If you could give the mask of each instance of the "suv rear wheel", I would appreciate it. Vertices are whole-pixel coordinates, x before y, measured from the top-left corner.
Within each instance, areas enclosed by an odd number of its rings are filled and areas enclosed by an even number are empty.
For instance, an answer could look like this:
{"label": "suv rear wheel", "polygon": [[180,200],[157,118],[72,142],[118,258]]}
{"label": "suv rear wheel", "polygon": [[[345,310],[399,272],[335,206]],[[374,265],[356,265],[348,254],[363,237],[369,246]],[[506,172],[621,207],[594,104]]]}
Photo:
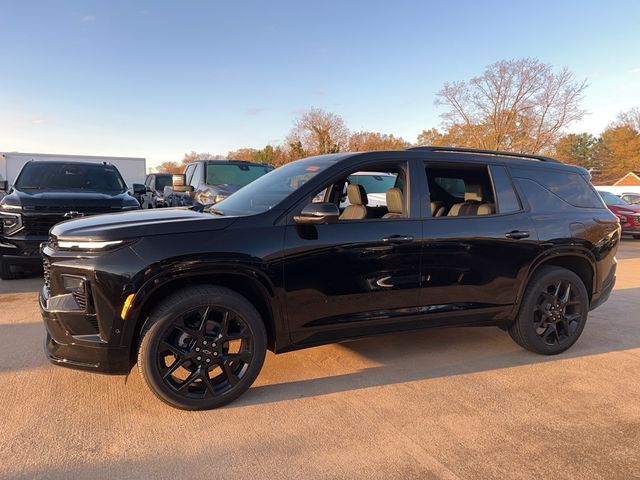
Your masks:
{"label": "suv rear wheel", "polygon": [[539,269],[531,279],[526,289],[517,319],[513,323],[509,328],[509,332],[512,338],[522,347],[533,352],[548,355],[558,354],[566,350],[576,342],[583,330],[586,323],[588,312],[588,294],[583,282],[574,272],[561,267],[547,266]]}
{"label": "suv rear wheel", "polygon": [[189,410],[199,410],[216,408],[231,402],[247,390],[260,372],[265,357],[267,340],[265,327],[259,314],[250,302],[232,290],[214,286],[195,286],[180,291],[167,298],[155,309],[143,329],[138,356],[139,371],[150,388],[162,401],[176,407]]}

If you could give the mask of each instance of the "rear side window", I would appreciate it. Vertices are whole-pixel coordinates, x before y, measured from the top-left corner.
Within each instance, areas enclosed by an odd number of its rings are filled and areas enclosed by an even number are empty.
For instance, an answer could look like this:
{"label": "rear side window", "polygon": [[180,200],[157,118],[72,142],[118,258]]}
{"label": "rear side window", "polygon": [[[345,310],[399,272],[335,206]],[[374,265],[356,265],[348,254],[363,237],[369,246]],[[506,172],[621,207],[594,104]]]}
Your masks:
{"label": "rear side window", "polygon": [[599,199],[591,186],[584,176],[577,173],[560,171],[556,170],[539,168],[524,168],[510,167],[511,174],[515,177],[527,179],[536,183],[541,186],[551,194],[561,199],[565,202],[576,207],[585,208],[603,208],[602,203]]}

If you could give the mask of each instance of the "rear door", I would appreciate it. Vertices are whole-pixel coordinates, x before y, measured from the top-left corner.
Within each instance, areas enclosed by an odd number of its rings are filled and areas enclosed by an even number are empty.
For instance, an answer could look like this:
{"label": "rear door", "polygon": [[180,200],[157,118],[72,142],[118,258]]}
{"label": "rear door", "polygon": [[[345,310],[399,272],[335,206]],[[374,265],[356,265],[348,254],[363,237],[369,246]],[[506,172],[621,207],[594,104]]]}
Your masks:
{"label": "rear door", "polygon": [[430,162],[425,164],[428,181],[430,201],[444,206],[444,216],[428,216],[423,221],[423,248],[420,302],[425,312],[444,319],[456,317],[463,321],[479,321],[488,320],[508,311],[516,299],[520,282],[525,278],[528,267],[538,251],[537,235],[513,187],[512,181],[503,165],[464,164]]}

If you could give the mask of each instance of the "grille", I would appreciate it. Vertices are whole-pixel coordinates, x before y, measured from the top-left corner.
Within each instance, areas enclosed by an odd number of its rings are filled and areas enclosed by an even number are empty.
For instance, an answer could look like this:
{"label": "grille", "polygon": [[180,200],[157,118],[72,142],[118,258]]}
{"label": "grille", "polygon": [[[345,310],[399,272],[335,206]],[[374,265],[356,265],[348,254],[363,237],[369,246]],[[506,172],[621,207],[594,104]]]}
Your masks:
{"label": "grille", "polygon": [[88,206],[84,206],[80,207],[76,206],[31,206],[24,209],[28,211],[33,211],[47,213],[58,213],[63,214],[69,212],[76,211],[85,214],[109,213],[120,210],[116,206],[115,208],[100,206],[94,207]]}
{"label": "grille", "polygon": [[637,224],[640,224],[640,215],[634,215],[633,218],[633,222]]}
{"label": "grille", "polygon": [[64,217],[55,215],[39,216],[25,215],[23,218],[25,233],[35,235],[47,235],[50,229],[56,224],[64,220]]}
{"label": "grille", "polygon": [[84,310],[86,309],[87,301],[87,297],[86,292],[82,292],[74,291],[73,294],[74,297],[79,306]]}
{"label": "grille", "polygon": [[50,261],[46,258],[43,257],[43,262],[44,282],[44,286],[47,292],[50,292]]}

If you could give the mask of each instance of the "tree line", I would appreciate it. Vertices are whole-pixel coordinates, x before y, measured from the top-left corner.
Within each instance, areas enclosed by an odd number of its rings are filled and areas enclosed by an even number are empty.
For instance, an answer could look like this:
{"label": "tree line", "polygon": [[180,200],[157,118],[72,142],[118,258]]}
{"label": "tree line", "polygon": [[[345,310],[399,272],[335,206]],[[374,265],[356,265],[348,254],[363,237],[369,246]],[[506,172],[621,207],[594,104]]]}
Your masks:
{"label": "tree line", "polygon": [[640,108],[636,107],[621,113],[598,137],[589,133],[565,134],[567,127],[583,118],[587,113],[581,106],[587,86],[586,80],[578,81],[567,68],[558,70],[533,58],[503,60],[487,66],[481,74],[468,80],[445,83],[436,96],[435,105],[443,108],[441,127],[421,131],[414,143],[392,134],[368,131],[351,132],[340,115],[313,107],[295,118],[291,129],[281,144],[267,145],[263,149],[243,148],[220,155],[192,152],[185,155],[181,162],[163,162],[158,171],[175,173],[183,171],[186,164],[196,159],[237,159],[279,165],[308,156],[346,151],[399,150],[415,145],[428,145],[466,147],[550,155],[564,162],[575,164],[590,169],[603,180],[618,178],[629,171],[640,170]]}

